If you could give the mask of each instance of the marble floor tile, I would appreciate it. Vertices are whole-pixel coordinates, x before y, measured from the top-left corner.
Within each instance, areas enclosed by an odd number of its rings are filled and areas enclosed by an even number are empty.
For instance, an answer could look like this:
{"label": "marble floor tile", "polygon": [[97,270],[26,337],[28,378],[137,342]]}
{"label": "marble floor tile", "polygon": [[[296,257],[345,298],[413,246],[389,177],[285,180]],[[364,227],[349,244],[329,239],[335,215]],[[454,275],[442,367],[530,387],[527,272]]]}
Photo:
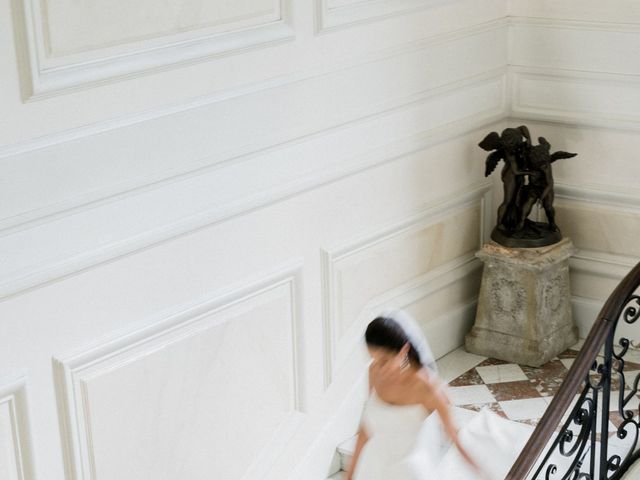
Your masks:
{"label": "marble floor tile", "polygon": [[480,385],[484,384],[484,380],[480,376],[475,368],[473,368],[464,373],[449,383],[450,386],[461,386],[476,385]]}
{"label": "marble floor tile", "polygon": [[[556,358],[539,368],[520,366],[504,361],[470,354],[460,349],[438,361],[442,373],[442,364],[449,377],[450,386],[448,390],[450,398],[460,411],[476,412],[487,408],[511,420],[530,425],[536,426],[556,394],[579,352],[581,343],[563,352]],[[616,429],[621,425],[624,419],[617,413],[620,382],[614,378],[612,385],[609,421],[608,425],[610,441],[620,441],[615,436]],[[630,392],[631,385],[640,372],[640,351],[635,357],[625,357],[625,395]],[[625,408],[633,412],[635,421],[639,421],[640,392],[637,392]],[[556,428],[558,432],[569,417],[579,398],[582,386]],[[601,421],[598,415],[597,422],[597,436],[600,436]],[[595,381],[599,375],[594,371],[591,376]],[[603,401],[600,395],[599,402]]]}
{"label": "marble floor tile", "polygon": [[447,392],[450,400],[452,404],[457,406],[481,403],[494,403],[496,400],[486,385],[470,385],[470,386],[448,387]]}
{"label": "marble floor tile", "polygon": [[451,382],[464,373],[487,359],[486,357],[470,353],[465,351],[464,347],[459,347],[459,348],[441,358],[436,361],[438,368],[440,377],[447,382]]}
{"label": "marble floor tile", "polygon": [[[640,370],[627,370],[625,366],[624,374],[625,384],[625,389],[630,390],[634,385],[636,378],[640,377]],[[640,379],[638,382],[638,388],[640,391]]]}
{"label": "marble floor tile", "polygon": [[[556,431],[559,431],[563,427],[573,411],[580,397],[579,395],[576,395],[570,404],[569,408],[566,409],[561,418],[559,423],[556,427]],[[550,405],[554,397],[542,397],[547,404]]]}
{"label": "marble floor tile", "polygon": [[467,409],[479,412],[484,409],[488,409],[495,413],[504,418],[508,418],[505,412],[504,412],[497,401],[493,403],[482,403],[465,405],[464,408]]}
{"label": "marble floor tile", "polygon": [[[597,413],[596,424],[596,432],[601,434],[602,430],[602,415],[600,410],[599,409]],[[609,434],[616,431],[617,429],[616,425],[610,420],[606,423],[608,423],[608,427],[607,427]]]}
{"label": "marble floor tile", "polygon": [[535,384],[537,389],[542,396],[551,396],[556,394],[560,387],[568,371],[567,367],[563,364],[562,360],[553,360],[539,368],[530,367],[526,366],[522,366],[522,370],[532,383]]}
{"label": "marble floor tile", "polygon": [[[631,360],[628,356],[629,355],[625,355],[624,360],[624,370],[627,371],[640,370],[640,363],[632,361]],[[617,370],[618,366],[618,362],[619,361],[615,360],[612,362],[612,366],[614,370]]]}
{"label": "marble floor tile", "polygon": [[585,339],[579,339],[576,343],[569,348],[572,350],[581,350],[581,349],[584,344]]}
{"label": "marble floor tile", "polygon": [[[627,398],[627,403],[623,406],[624,410],[631,410],[638,409],[640,404],[640,394],[636,393],[634,395],[628,396],[633,392],[630,390],[623,390],[623,401]],[[620,401],[621,391],[619,390],[612,390],[610,396],[610,411],[618,410]]]}
{"label": "marble floor tile", "polygon": [[633,362],[639,364],[640,364],[640,350],[634,348],[630,348],[627,352],[625,356],[625,361]]}
{"label": "marble floor tile", "polygon": [[565,366],[567,370],[569,370],[573,364],[575,360],[575,358],[564,358],[560,357],[560,362]]}
{"label": "marble floor tile", "polygon": [[[618,412],[614,411],[610,413],[610,420],[613,425],[617,428],[621,426],[625,420]],[[633,409],[635,410],[630,410],[632,413],[632,419],[634,422],[638,422],[639,418],[638,417],[638,409]]]}
{"label": "marble floor tile", "polygon": [[519,420],[516,420],[517,422],[522,423],[535,427],[537,426],[540,420],[541,419],[523,419]]}
{"label": "marble floor tile", "polygon": [[506,361],[492,358],[487,358],[477,366],[483,367],[486,366],[505,365],[511,363]]}
{"label": "marble floor tile", "polygon": [[519,399],[532,398],[540,397],[540,394],[532,383],[528,380],[519,380],[521,381],[509,382],[505,382],[489,384],[487,386],[498,402],[499,401],[515,400]]}
{"label": "marble floor tile", "polygon": [[579,352],[578,350],[569,349],[564,352],[558,355],[559,360],[560,359],[575,359],[577,356]]}
{"label": "marble floor tile", "polygon": [[520,366],[516,364],[506,364],[502,365],[480,366],[475,368],[485,384],[520,381],[528,379]]}
{"label": "marble floor tile", "polygon": [[515,420],[538,419],[542,417],[548,405],[543,398],[529,398],[525,399],[504,401],[499,402],[500,406],[510,420]]}

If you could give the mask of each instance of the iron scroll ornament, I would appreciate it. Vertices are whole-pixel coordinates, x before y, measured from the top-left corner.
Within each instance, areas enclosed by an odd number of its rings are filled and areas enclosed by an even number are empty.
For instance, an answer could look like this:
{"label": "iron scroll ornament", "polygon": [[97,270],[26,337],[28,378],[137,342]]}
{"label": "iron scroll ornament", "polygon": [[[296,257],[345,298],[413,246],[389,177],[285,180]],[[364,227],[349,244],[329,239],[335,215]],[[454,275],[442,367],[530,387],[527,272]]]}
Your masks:
{"label": "iron scroll ornament", "polygon": [[[640,381],[640,373],[629,383],[624,375],[625,359],[632,341],[625,337],[620,337],[614,348],[614,341],[621,318],[624,324],[634,324],[640,317],[640,295],[632,294],[627,299],[604,344],[604,357],[596,360],[583,382],[582,390],[574,407],[554,440],[543,457],[531,479],[538,480],[619,480],[640,456],[638,445],[640,434],[640,418],[637,413],[640,409],[640,402],[638,396]],[[610,433],[614,434],[618,444],[623,445],[622,453],[609,454]],[[611,404],[612,381],[617,381],[620,393],[614,410],[610,410]],[[555,453],[569,460],[569,465],[562,469],[550,460]],[[621,421],[618,427],[612,433],[609,429],[610,412],[615,412]],[[598,409],[602,412],[600,420],[600,431],[598,431]]]}

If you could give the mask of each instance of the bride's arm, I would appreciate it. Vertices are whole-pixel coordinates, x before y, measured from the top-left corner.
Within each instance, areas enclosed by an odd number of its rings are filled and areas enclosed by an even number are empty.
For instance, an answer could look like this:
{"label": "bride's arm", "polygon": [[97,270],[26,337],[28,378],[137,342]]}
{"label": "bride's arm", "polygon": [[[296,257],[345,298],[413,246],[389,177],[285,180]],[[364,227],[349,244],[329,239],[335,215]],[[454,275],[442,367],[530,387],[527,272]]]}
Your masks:
{"label": "bride's arm", "polygon": [[[348,468],[345,480],[352,480],[353,474],[361,451],[364,445],[368,440],[369,438],[365,430],[361,420],[357,435],[358,435],[355,450],[350,464]],[[369,394],[371,394],[373,386],[374,371],[372,365],[370,365],[369,370]]]}
{"label": "bride's arm", "polygon": [[450,412],[450,404],[448,399],[442,390],[438,389],[436,393],[436,409],[444,427],[444,430],[451,439],[462,456],[465,460],[476,472],[481,473],[480,469],[478,465],[461,444],[458,435],[457,430],[453,422]]}
{"label": "bride's arm", "polygon": [[346,476],[346,480],[352,480],[353,474],[361,451],[364,445],[368,441],[369,437],[361,424],[358,431],[358,436],[354,453],[350,464],[348,468]]}

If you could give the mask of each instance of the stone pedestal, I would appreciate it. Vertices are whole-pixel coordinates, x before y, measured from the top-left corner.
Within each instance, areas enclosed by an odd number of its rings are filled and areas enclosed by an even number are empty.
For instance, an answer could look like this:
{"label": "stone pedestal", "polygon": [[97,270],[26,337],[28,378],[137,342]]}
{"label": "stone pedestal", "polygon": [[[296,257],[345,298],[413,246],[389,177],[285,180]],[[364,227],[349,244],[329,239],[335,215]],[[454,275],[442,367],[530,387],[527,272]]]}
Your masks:
{"label": "stone pedestal", "polygon": [[466,337],[465,347],[470,352],[511,362],[537,367],[547,362],[577,342],[578,331],[571,314],[568,259],[575,251],[571,241],[567,237],[556,244],[538,248],[507,248],[493,242],[486,244],[476,255],[485,263],[474,327]]}

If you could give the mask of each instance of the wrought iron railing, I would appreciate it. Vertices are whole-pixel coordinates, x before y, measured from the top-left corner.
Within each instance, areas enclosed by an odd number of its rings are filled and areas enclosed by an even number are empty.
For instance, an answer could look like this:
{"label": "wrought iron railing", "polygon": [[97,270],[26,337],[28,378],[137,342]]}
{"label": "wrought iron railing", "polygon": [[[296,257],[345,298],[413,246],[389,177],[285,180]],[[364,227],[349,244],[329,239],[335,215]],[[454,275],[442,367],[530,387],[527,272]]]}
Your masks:
{"label": "wrought iron railing", "polygon": [[[640,455],[639,441],[640,419],[637,412],[640,407],[639,392],[640,373],[632,379],[625,378],[625,356],[629,353],[630,340],[620,335],[618,326],[634,324],[640,317],[640,296],[636,292],[640,286],[640,262],[618,285],[601,310],[584,344],[571,367],[564,381],[505,480],[619,480]],[[617,415],[618,425],[615,430],[609,428],[612,386],[613,382],[620,389],[614,411]],[[610,449],[610,432],[616,440],[616,452]],[[570,408],[570,412],[556,433],[557,428]]]}

